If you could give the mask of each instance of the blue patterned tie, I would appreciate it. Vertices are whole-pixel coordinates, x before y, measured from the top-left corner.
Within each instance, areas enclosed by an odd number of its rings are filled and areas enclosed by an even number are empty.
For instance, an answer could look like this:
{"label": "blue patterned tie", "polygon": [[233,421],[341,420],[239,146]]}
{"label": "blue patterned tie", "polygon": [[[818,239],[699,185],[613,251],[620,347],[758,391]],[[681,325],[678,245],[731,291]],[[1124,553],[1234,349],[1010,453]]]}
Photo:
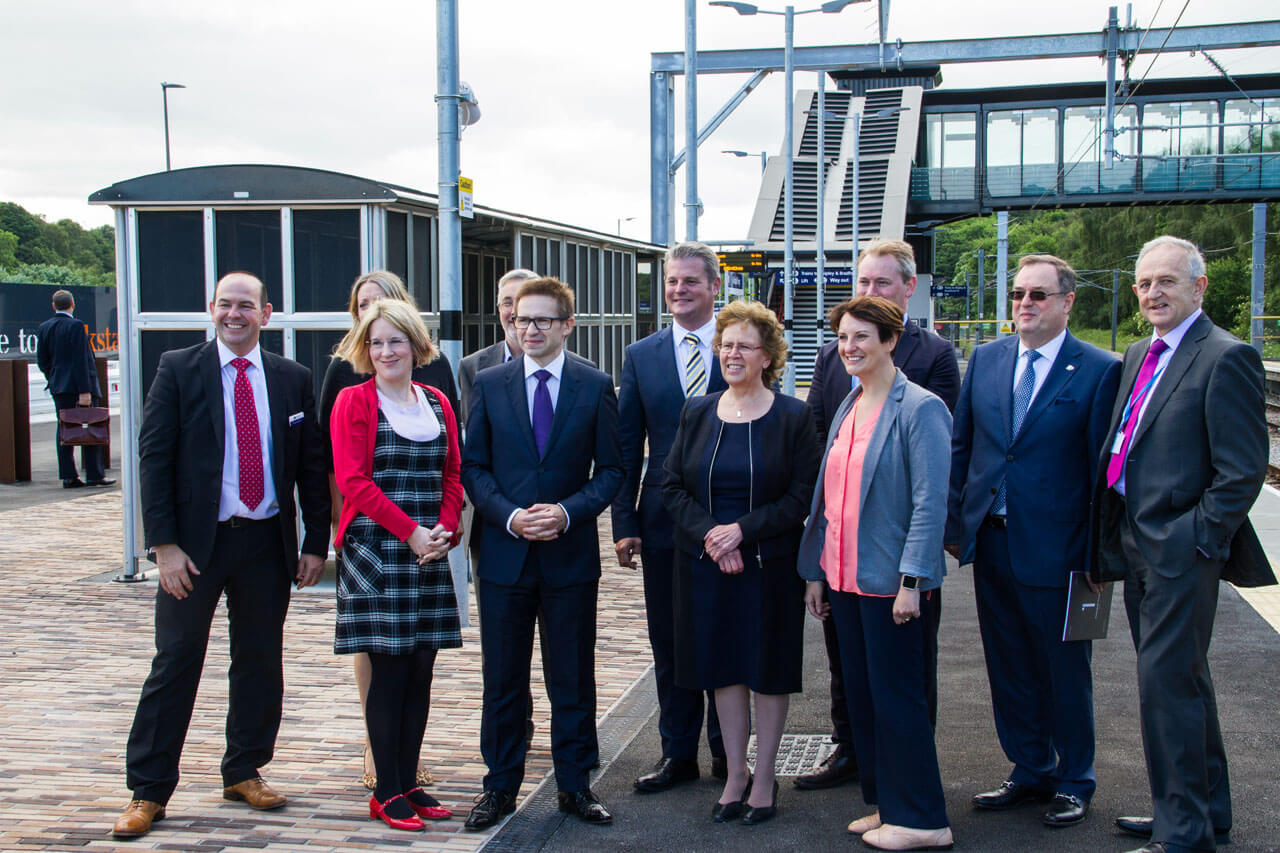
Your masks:
{"label": "blue patterned tie", "polygon": [[686,398],[699,396],[705,393],[707,388],[707,376],[706,369],[700,349],[700,338],[692,333],[687,333],[682,340],[689,345],[689,352],[686,362],[686,371],[685,390]]}
{"label": "blue patterned tie", "polygon": [[[1010,443],[1017,437],[1021,429],[1031,401],[1035,385],[1035,377],[1034,362],[1042,356],[1038,351],[1031,349],[1024,354],[1027,362],[1014,390]],[[1006,513],[1007,492],[1006,483],[1002,480],[997,496],[992,508],[992,514],[1001,515]]]}
{"label": "blue patterned tie", "polygon": [[533,374],[538,383],[534,393],[534,400],[532,418],[532,427],[538,453],[540,457],[544,455],[552,427],[554,413],[551,399],[547,383],[551,376],[550,372],[544,369],[540,369]]}

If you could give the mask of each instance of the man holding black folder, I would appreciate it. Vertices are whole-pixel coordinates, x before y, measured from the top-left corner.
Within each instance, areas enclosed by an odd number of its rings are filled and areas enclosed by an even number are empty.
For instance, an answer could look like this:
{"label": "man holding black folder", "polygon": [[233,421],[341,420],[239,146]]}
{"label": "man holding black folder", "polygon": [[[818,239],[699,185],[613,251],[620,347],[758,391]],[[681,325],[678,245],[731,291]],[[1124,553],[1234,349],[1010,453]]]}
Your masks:
{"label": "man holding black folder", "polygon": [[955,412],[946,549],[963,563],[972,561],[976,601],[999,741],[1014,769],[997,790],[976,795],[972,804],[978,809],[1003,810],[1034,801],[1049,803],[1042,822],[1053,828],[1082,822],[1096,787],[1090,641],[1062,641],[1070,573],[1086,569],[1090,498],[1096,461],[1103,447],[1121,368],[1115,357],[1072,336],[1067,328],[1077,277],[1069,264],[1048,254],[1022,257],[1010,296],[1018,334],[977,348],[971,357]]}

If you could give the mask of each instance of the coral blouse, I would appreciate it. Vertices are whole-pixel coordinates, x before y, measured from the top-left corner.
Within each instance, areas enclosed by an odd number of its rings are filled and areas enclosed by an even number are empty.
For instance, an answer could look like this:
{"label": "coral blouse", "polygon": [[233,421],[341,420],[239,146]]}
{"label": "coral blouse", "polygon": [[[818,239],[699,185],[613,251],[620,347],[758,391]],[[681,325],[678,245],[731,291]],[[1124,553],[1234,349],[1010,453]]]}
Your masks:
{"label": "coral blouse", "polygon": [[826,534],[820,565],[826,575],[829,587],[842,592],[866,595],[857,585],[857,545],[863,464],[867,447],[883,404],[868,416],[859,428],[855,429],[860,398],[843,421],[829,451],[823,484],[825,504]]}

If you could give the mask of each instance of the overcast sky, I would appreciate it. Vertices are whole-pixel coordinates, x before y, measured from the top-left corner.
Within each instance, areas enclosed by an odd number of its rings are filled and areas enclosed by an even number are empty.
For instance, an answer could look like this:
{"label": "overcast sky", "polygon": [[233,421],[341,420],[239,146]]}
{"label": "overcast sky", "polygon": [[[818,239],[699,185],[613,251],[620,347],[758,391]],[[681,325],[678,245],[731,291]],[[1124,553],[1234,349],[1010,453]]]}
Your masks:
{"label": "overcast sky", "polygon": [[[118,181],[164,169],[161,81],[183,83],[189,88],[170,91],[169,113],[173,167],[231,163],[276,163],[324,168],[436,192],[436,3],[429,0],[223,0],[197,3],[149,0],[0,0],[0,201],[15,201],[53,221],[67,216],[89,227],[111,222],[110,209],[86,204],[88,194]],[[648,239],[649,54],[683,49],[684,0],[460,0],[460,75],[475,91],[484,117],[462,136],[462,172],[475,181],[476,203],[613,232],[620,218],[624,235]],[[759,163],[719,153],[725,148],[778,154],[782,138],[783,91],[781,72],[771,75],[699,150],[703,239],[739,239],[745,234],[758,189]],[[893,0],[888,38],[907,41],[1097,31],[1105,26],[1109,3],[1102,0],[1044,3],[1026,0]],[[1146,0],[1133,6],[1136,25],[1170,26],[1182,11],[1181,25],[1280,19],[1278,0]],[[1105,67],[1097,60],[946,67],[945,88],[993,86],[1011,79],[1030,82],[1103,80]],[[698,3],[698,48],[779,47],[783,41],[781,17],[746,17]],[[876,39],[875,3],[851,6],[838,16],[811,14],[796,18],[796,46],[867,43]],[[747,79],[742,75],[714,75],[700,79],[700,126]],[[1232,75],[1276,71],[1278,49],[1217,53]],[[1184,53],[1158,57],[1151,77],[1216,75],[1203,56]],[[678,77],[676,148],[683,147],[683,79]],[[797,74],[797,88],[814,88],[816,74]],[[1133,76],[1145,74],[1151,58],[1138,58]]]}

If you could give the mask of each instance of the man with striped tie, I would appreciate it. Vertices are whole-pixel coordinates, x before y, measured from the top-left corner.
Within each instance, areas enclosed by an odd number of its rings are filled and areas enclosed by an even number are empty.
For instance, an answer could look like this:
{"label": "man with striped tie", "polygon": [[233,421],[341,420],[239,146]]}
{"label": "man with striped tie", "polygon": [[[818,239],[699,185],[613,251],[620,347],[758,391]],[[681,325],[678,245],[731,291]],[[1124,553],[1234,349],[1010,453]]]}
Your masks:
{"label": "man with striped tie", "polygon": [[[672,582],[673,549],[671,520],[662,503],[663,463],[673,441],[685,399],[726,388],[710,345],[715,331],[714,300],[720,288],[719,259],[712,248],[697,242],[685,242],[670,248],[665,259],[664,298],[674,323],[626,348],[619,397],[620,434],[626,479],[612,506],[612,525],[619,564],[635,569],[634,556],[639,552],[643,570],[648,630],[655,663],[662,756],[652,770],[635,780],[635,789],[651,794],[699,777],[697,754],[704,709],[714,777],[726,778],[724,750],[711,694],[676,686],[674,672],[674,628]],[[646,437],[648,441],[648,466],[644,463]]]}

